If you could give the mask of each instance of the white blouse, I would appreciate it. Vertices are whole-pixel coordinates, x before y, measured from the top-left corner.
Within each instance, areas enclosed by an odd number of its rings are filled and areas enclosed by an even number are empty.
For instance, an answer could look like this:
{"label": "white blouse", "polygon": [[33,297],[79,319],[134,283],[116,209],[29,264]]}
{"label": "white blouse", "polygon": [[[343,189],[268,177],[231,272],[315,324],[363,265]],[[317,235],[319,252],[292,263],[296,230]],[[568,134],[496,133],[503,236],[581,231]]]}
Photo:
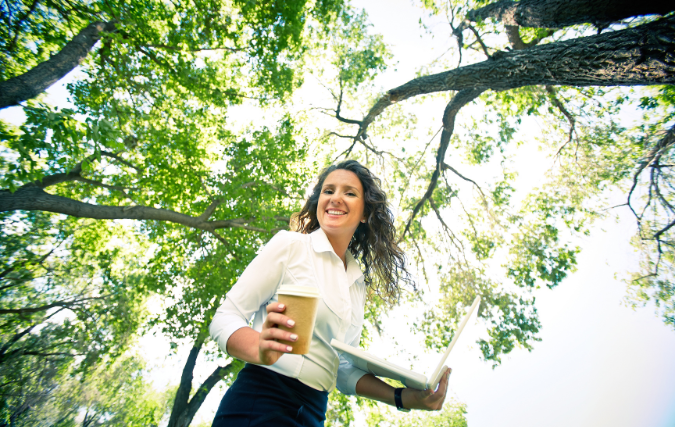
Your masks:
{"label": "white blouse", "polygon": [[245,270],[237,282],[227,294],[224,302],[218,309],[210,326],[210,335],[225,353],[228,339],[238,329],[248,326],[254,314],[253,329],[260,332],[267,314],[266,305],[277,301],[276,292],[279,285],[284,284],[317,287],[321,297],[309,353],[305,355],[283,354],[275,364],[263,367],[298,380],[317,390],[332,391],[336,386],[342,393],[350,395],[355,394],[356,382],[367,373],[355,367],[335,351],[329,344],[333,338],[358,348],[364,317],[366,290],[362,272],[350,252],[346,254],[347,270],[321,228],[310,234],[282,231],[274,236]]}

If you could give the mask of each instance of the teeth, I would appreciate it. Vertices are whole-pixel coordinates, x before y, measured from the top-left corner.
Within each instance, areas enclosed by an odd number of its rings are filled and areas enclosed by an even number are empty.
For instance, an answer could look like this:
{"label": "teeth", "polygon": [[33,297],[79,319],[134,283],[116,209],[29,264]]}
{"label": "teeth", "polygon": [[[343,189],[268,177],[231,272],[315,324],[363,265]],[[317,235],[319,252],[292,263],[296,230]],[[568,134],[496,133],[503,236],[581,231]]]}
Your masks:
{"label": "teeth", "polygon": [[346,214],[344,212],[336,211],[329,210],[328,213],[332,215],[342,215]]}

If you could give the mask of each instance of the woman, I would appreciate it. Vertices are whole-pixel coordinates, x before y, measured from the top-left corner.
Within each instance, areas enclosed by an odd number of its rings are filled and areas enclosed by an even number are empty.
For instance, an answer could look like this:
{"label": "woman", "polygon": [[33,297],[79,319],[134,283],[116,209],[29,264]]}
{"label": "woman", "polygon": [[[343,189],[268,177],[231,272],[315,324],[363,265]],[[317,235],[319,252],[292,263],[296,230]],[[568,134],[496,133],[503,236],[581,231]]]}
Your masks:
{"label": "woman", "polygon": [[[441,408],[446,395],[449,370],[445,374],[437,390],[395,389],[372,375],[360,370],[338,355],[329,344],[332,338],[358,347],[362,327],[365,301],[368,285],[385,297],[397,297],[399,280],[409,281],[402,252],[395,242],[393,219],[378,179],[356,161],[348,160],[323,170],[310,197],[297,217],[298,232],[281,232],[274,236],[244,272],[214,316],[210,331],[220,348],[231,356],[248,362],[224,397],[212,426],[252,426],[267,422],[285,426],[322,426],[325,416],[328,394],[336,386],[344,394],[355,394],[397,406],[401,410],[417,409],[436,410]],[[281,283],[317,287],[321,296],[310,351],[305,355],[285,354],[293,349],[276,340],[296,341],[297,336],[291,332],[280,330],[277,325],[295,326],[293,320],[284,315],[285,307],[276,301],[275,293]],[[365,272],[361,271],[355,257],[359,258]],[[255,313],[253,328],[247,326]]]}

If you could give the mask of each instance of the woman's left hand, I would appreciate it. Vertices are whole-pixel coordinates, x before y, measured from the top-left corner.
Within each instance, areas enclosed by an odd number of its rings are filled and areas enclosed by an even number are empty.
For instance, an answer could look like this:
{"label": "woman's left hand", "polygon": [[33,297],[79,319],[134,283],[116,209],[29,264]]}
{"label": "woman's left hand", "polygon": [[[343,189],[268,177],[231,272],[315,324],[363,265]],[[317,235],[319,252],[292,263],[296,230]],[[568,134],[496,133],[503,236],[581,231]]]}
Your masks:
{"label": "woman's left hand", "polygon": [[449,376],[451,372],[451,368],[446,368],[438,387],[436,391],[429,389],[424,391],[410,388],[403,389],[401,396],[403,407],[407,409],[415,409],[435,411],[442,409],[448,389]]}

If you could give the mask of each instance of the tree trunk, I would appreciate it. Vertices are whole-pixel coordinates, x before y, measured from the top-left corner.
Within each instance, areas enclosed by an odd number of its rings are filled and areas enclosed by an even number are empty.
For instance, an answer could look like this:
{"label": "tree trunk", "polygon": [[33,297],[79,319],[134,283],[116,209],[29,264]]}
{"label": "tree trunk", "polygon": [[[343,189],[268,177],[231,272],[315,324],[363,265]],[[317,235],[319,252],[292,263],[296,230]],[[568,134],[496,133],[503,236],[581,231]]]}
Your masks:
{"label": "tree trunk", "polygon": [[669,17],[645,25],[583,38],[567,40],[555,43],[540,45],[524,50],[495,54],[490,60],[437,74],[415,79],[389,91],[372,107],[367,116],[363,119],[359,135],[363,135],[370,123],[390,105],[418,95],[446,91],[483,88],[497,90],[504,90],[533,85],[605,86],[628,85],[654,85],[675,83],[675,17]]}
{"label": "tree trunk", "polygon": [[33,98],[43,92],[49,87],[62,78],[80,64],[89,53],[92,48],[100,38],[101,32],[115,32],[115,22],[94,22],[85,28],[62,48],[60,52],[23,74],[0,83],[0,109],[16,105],[23,101]]}
{"label": "tree trunk", "polygon": [[592,23],[599,27],[604,27],[609,23],[635,16],[655,14],[663,15],[675,9],[675,3],[661,0],[646,0],[642,1],[626,0],[523,0],[518,2],[503,0],[469,12],[466,17],[472,21],[480,21],[489,18],[499,21],[506,25],[514,25],[526,27],[547,28],[561,28],[572,25],[586,23]]}
{"label": "tree trunk", "polygon": [[192,387],[193,373],[197,358],[205,339],[205,336],[199,336],[195,342],[184,367],[181,377],[180,384],[175,396],[168,427],[178,427],[178,420],[188,407],[189,397]]}
{"label": "tree trunk", "polygon": [[195,342],[182,372],[181,381],[174,400],[169,422],[167,427],[188,427],[203,402],[213,387],[228,374],[237,368],[240,365],[236,363],[231,363],[224,367],[219,366],[214,371],[199,388],[193,397],[189,399],[190,394],[192,387],[193,373],[197,358],[205,339],[205,335],[200,335]]}
{"label": "tree trunk", "polygon": [[[181,414],[177,415],[177,421],[174,427],[188,427],[193,419],[195,415],[214,386],[226,376],[232,372],[240,370],[241,364],[233,362],[224,367],[218,366],[201,386],[189,402]],[[172,426],[170,422],[168,426]]]}

